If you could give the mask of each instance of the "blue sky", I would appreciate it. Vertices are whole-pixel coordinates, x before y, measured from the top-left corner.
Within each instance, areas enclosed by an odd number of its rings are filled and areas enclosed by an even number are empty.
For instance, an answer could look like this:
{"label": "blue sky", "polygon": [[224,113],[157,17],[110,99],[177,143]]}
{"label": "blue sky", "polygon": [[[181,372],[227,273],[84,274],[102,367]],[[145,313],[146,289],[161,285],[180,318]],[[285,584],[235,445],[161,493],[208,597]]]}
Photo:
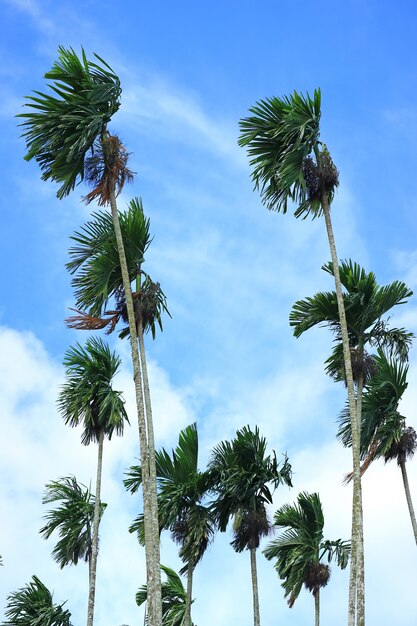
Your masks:
{"label": "blue sky", "polygon": [[[351,461],[335,441],[335,420],[344,400],[344,392],[325,377],[322,367],[332,340],[321,328],[296,341],[292,336],[287,317],[295,300],[333,286],[320,268],[329,258],[323,222],[300,221],[266,211],[252,187],[246,154],[237,145],[238,121],[258,99],[322,87],[322,139],[326,142],[340,171],[340,187],[332,207],[339,258],[350,257],[376,273],[379,283],[400,279],[417,289],[416,203],[417,131],[416,9],[414,3],[363,2],[183,2],[127,3],[18,0],[0,1],[2,21],[0,95],[3,235],[1,248],[0,359],[3,433],[0,456],[3,541],[0,550],[6,564],[0,573],[0,612],[8,594],[37,574],[61,602],[67,598],[75,626],[84,620],[86,569],[60,571],[48,557],[53,545],[37,536],[44,512],[41,502],[45,482],[73,473],[87,484],[95,473],[95,450],[80,447],[78,433],[65,429],[54,406],[63,375],[61,363],[66,347],[86,336],[64,328],[63,320],[74,300],[65,266],[70,235],[88,219],[89,209],[79,201],[85,190],[81,185],[66,201],[57,201],[55,185],[41,182],[37,164],[23,162],[24,147],[15,118],[31,89],[44,89],[43,73],[51,67],[59,45],[99,53],[122,79],[122,105],[112,124],[128,146],[136,179],[120,198],[120,209],[135,195],[142,197],[154,237],[144,268],[163,286],[173,319],[166,319],[164,333],[148,343],[158,444],[174,447],[180,427],[198,420],[203,466],[213,445],[245,424],[258,424],[277,454],[288,451],[295,471],[295,489],[276,493],[276,506],[295,499],[300,490],[320,491],[325,509],[327,537],[349,537],[350,493],[340,482]],[[364,481],[365,494],[368,624],[395,623],[414,624],[413,594],[417,583],[414,548],[398,470],[375,465]],[[137,457],[137,434],[132,427],[122,440],[109,443],[102,496],[109,505],[102,523],[96,624],[135,624],[140,617],[133,595],[144,579],[143,556],[126,530],[139,505],[120,488],[122,473]],[[218,537],[196,572],[194,619],[199,626],[251,625],[249,555],[234,555],[227,535]],[[305,591],[291,610],[287,608],[273,567],[259,556],[262,625],[313,623],[313,602]],[[322,597],[322,625],[338,626],[346,623],[346,575],[335,572]],[[410,385],[402,410],[416,426],[416,351],[411,352]],[[393,321],[417,332],[416,298],[393,315]],[[126,346],[110,339],[126,362],[120,380],[131,413],[133,405]],[[163,560],[172,567],[179,563],[169,536],[163,538]],[[417,486],[417,471],[410,463],[410,481]],[[402,579],[395,573],[400,565],[405,573]]]}

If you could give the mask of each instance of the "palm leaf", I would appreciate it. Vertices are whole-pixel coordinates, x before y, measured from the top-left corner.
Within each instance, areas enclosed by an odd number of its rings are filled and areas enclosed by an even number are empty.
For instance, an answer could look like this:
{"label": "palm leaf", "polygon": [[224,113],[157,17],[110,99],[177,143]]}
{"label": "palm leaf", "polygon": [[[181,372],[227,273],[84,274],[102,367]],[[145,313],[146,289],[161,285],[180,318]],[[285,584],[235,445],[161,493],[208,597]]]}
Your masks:
{"label": "palm leaf", "polygon": [[98,62],[88,61],[83,49],[80,59],[72,48],[66,49],[61,46],[58,50],[59,55],[51,70],[44,75],[46,79],[52,81],[49,85],[52,93],[47,95],[36,90],[32,96],[27,97],[28,102],[25,106],[32,110],[17,116],[26,120],[21,124],[28,151],[25,158],[29,160],[35,158],[43,172],[42,180],[52,180],[61,185],[56,195],[61,198],[69,194],[84,177],[84,166],[87,153],[91,150],[96,139],[103,134],[113,114],[118,110],[121,91],[120,81],[111,68],[98,56],[94,55]]}
{"label": "palm leaf", "polygon": [[71,626],[70,619],[71,615],[69,611],[62,608],[65,603],[58,605],[54,604],[52,594],[37,576],[33,576],[31,582],[22,588],[8,596],[5,614],[5,620],[1,626]]}

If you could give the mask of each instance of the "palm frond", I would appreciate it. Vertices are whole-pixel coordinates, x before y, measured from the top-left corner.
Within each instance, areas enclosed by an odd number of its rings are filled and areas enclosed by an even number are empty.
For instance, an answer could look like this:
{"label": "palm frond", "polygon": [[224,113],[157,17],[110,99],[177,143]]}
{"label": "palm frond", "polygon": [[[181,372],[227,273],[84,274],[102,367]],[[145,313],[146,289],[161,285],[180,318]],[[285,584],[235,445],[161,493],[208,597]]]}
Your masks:
{"label": "palm frond", "polygon": [[[325,174],[326,166],[325,159],[332,161],[327,151],[318,152],[321,97],[320,90],[315,90],[313,97],[295,92],[288,97],[280,98],[275,97],[259,101],[250,111],[252,115],[241,120],[240,125],[241,132],[239,145],[247,148],[255,188],[259,189],[263,203],[270,209],[286,213],[289,201],[293,201],[297,208],[295,215],[305,217],[311,213],[315,217],[321,213],[321,203],[309,184],[312,178],[307,171],[309,163],[314,163],[312,159],[308,161],[310,154],[319,155],[320,162],[316,164],[320,177]],[[329,189],[330,196],[338,183],[337,175]]]}
{"label": "palm frond", "polygon": [[[117,245],[112,218],[110,214],[104,211],[97,211],[92,214],[92,218],[78,231],[71,238],[75,245],[69,249],[70,261],[66,267],[74,277],[72,281],[76,299],[76,306],[94,316],[102,317],[110,298],[120,292],[123,284]],[[125,249],[130,281],[134,281],[143,262],[146,251],[151,243],[150,228],[150,221],[144,214],[141,198],[135,198],[130,201],[127,212],[119,212],[119,218]]]}
{"label": "palm frond", "polygon": [[31,582],[22,588],[8,596],[5,612],[5,619],[2,626],[71,626],[70,620],[71,616],[70,612],[62,607],[65,603],[60,605],[54,604],[52,594],[37,576],[33,576]]}
{"label": "palm frond", "polygon": [[101,431],[110,439],[114,432],[119,435],[123,434],[124,422],[128,420],[121,392],[112,389],[112,381],[120,366],[120,359],[102,339],[93,337],[87,341],[84,347],[79,344],[69,348],[65,354],[64,363],[66,369],[67,379],[62,387],[58,400],[58,408],[66,424],[72,427],[83,425],[82,443],[87,446],[91,441],[98,442]]}
{"label": "palm frond", "polygon": [[[48,539],[57,530],[59,539],[51,555],[61,568],[70,564],[76,565],[79,560],[89,561],[91,556],[92,538],[95,498],[88,488],[78,482],[74,476],[68,476],[47,484],[43,500],[43,504],[58,504],[55,508],[51,508],[44,516],[46,523],[39,531],[43,538]],[[100,502],[100,520],[107,505]]]}
{"label": "palm frond", "polygon": [[33,95],[27,97],[28,102],[25,106],[31,111],[18,116],[25,120],[21,124],[28,151],[25,158],[29,160],[34,158],[41,168],[43,180],[53,180],[61,185],[57,193],[58,198],[66,196],[73,190],[76,184],[84,179],[86,156],[93,146],[96,139],[103,134],[112,116],[119,108],[121,89],[119,79],[108,65],[95,54],[96,62],[88,61],[83,49],[79,58],[72,48],[67,49],[61,46],[58,50],[58,59],[44,77],[49,80],[50,94],[35,91]]}

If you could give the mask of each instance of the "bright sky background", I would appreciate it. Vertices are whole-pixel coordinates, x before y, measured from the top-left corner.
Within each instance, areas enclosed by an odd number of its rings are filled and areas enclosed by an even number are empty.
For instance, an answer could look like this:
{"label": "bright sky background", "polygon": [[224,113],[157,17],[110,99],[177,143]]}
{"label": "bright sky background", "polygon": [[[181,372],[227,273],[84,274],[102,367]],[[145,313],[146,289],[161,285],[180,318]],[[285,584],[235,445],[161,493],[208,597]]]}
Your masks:
{"label": "bright sky background", "polygon": [[[344,391],[325,376],[322,365],[331,347],[331,336],[321,328],[297,340],[292,336],[287,317],[295,300],[333,286],[321,267],[330,258],[323,224],[267,212],[252,189],[247,156],[237,145],[238,121],[258,99],[322,87],[322,135],[339,169],[341,184],[332,208],[339,258],[351,258],[375,273],[381,285],[399,278],[417,290],[416,199],[417,141],[417,9],[414,1],[358,0],[308,2],[228,0],[166,2],[1,0],[0,85],[2,208],[0,339],[1,442],[0,461],[1,536],[0,612],[8,595],[37,575],[53,591],[56,602],[67,600],[74,626],[82,625],[86,616],[87,566],[59,569],[49,556],[55,542],[43,540],[38,533],[45,510],[41,502],[45,483],[73,473],[86,485],[95,478],[96,449],[81,447],[79,433],[65,428],[54,404],[63,378],[62,357],[68,346],[87,337],[80,332],[66,330],[62,322],[74,300],[65,266],[70,235],[86,221],[90,210],[79,202],[86,188],[79,187],[66,201],[56,200],[56,185],[41,182],[37,164],[23,162],[24,147],[15,118],[31,89],[44,89],[43,73],[51,68],[60,44],[101,54],[122,78],[122,106],[111,127],[119,132],[132,155],[131,164],[138,176],[119,201],[121,210],[133,195],[141,196],[155,236],[144,267],[165,291],[173,319],[165,319],[165,333],[147,342],[158,446],[175,447],[180,427],[198,421],[202,468],[213,445],[246,424],[257,425],[278,454],[288,452],[295,473],[293,490],[279,489],[275,495],[275,506],[294,501],[300,490],[319,491],[324,505],[326,538],[350,537],[350,489],[341,485],[343,474],[350,469],[350,453],[335,442],[336,418],[344,402]],[[378,463],[364,477],[366,574],[368,626],[391,624],[415,626],[416,552],[398,468]],[[122,489],[123,472],[139,455],[135,425],[105,447],[102,498],[109,505],[102,520],[95,625],[102,626],[138,625],[143,618],[133,599],[144,579],[144,554],[127,530],[141,503]],[[250,626],[253,622],[248,553],[234,554],[229,533],[218,537],[195,572],[193,617],[198,626]],[[313,623],[313,598],[305,590],[289,610],[273,566],[259,553],[260,604],[262,625],[306,626]],[[322,595],[322,626],[344,626],[347,621],[347,574],[333,569],[332,579]],[[417,372],[415,349],[411,354],[410,385],[401,409],[416,428]],[[127,345],[110,339],[126,363],[117,383],[124,390],[133,424],[134,406]],[[392,321],[417,333],[416,298],[396,312]],[[176,547],[165,533],[162,548],[162,563],[177,569]],[[409,464],[411,488],[417,493],[416,461]]]}

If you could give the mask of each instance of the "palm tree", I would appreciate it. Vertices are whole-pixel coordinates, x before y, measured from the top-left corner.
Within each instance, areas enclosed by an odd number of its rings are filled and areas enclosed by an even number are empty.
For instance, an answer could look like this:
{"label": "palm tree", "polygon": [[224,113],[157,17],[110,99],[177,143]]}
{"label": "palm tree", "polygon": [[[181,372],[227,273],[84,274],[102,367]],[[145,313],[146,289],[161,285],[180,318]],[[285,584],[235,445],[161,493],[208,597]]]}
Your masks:
{"label": "palm tree", "polygon": [[[185,626],[186,622],[187,604],[187,595],[182,582],[178,574],[173,570],[165,566],[161,565],[162,570],[166,576],[166,581],[162,583],[161,589],[162,591],[162,619],[163,626]],[[147,586],[143,585],[136,594],[136,601],[139,606],[146,603],[148,598]],[[149,624],[148,615],[145,615],[145,624]]]}
{"label": "palm tree", "polygon": [[[412,336],[403,329],[390,329],[382,317],[396,305],[402,304],[413,294],[403,282],[398,281],[379,287],[373,272],[367,273],[357,264],[349,260],[340,262],[339,271],[340,281],[345,290],[343,294],[353,379],[355,385],[356,423],[360,428],[361,418],[362,394],[363,385],[374,375],[375,367],[373,359],[367,352],[368,347],[383,346],[403,360],[407,359],[408,351]],[[290,325],[294,327],[294,335],[298,337],[307,330],[318,325],[325,325],[334,332],[336,344],[331,356],[326,362],[327,372],[337,381],[343,380],[347,383],[345,363],[343,357],[342,333],[336,292],[320,292],[309,298],[296,302],[290,314]],[[353,596],[357,577],[363,569],[363,550],[356,551],[357,544],[352,541],[352,560],[357,559],[356,567],[351,564],[350,581],[350,592]],[[359,605],[363,606],[362,596],[359,592],[363,585],[359,584],[357,589],[358,597],[358,625],[362,613],[359,609]],[[331,262],[322,267],[328,274],[335,275],[334,267]],[[361,545],[363,541],[363,525],[358,530]],[[351,424],[351,413],[349,404],[349,420]]]}
{"label": "palm tree", "polygon": [[[417,545],[417,523],[410,490],[406,466],[407,459],[412,458],[417,448],[417,435],[415,429],[406,426],[406,419],[398,410],[399,404],[408,385],[407,380],[408,366],[396,360],[390,358],[380,349],[374,359],[377,366],[376,374],[369,382],[363,395],[362,408],[361,439],[361,457],[363,461],[361,468],[362,475],[374,460],[382,457],[386,462],[396,459],[401,471],[407,503],[415,540]],[[345,446],[351,446],[350,424],[346,418],[346,411],[342,411],[339,421],[338,437]],[[346,480],[351,480],[349,475]]]}
{"label": "palm tree", "polygon": [[28,151],[25,158],[29,160],[34,158],[41,168],[43,180],[51,180],[61,184],[57,196],[61,199],[71,192],[77,183],[85,179],[94,189],[85,197],[86,203],[96,200],[100,206],[110,206],[120,263],[129,329],[140,444],[140,456],[144,471],[144,508],[146,531],[147,577],[151,600],[149,609],[152,622],[157,626],[161,626],[162,616],[160,593],[159,544],[152,418],[145,415],[142,385],[142,373],[138,347],[134,307],[116,199],[123,187],[133,176],[127,165],[129,155],[119,138],[109,133],[107,126],[120,104],[121,87],[119,79],[107,63],[96,54],[94,61],[88,60],[83,49],[80,59],[73,50],[60,47],[58,59],[45,75],[52,93],[37,92],[28,98],[29,112],[19,115],[25,120],[22,124]]}
{"label": "palm tree", "polygon": [[101,339],[91,337],[83,348],[79,343],[67,350],[64,360],[67,379],[61,390],[58,402],[58,406],[65,423],[73,427],[81,425],[83,429],[81,440],[83,445],[88,445],[92,442],[98,443],[97,477],[92,540],[88,606],[88,626],[92,626],[93,621],[98,547],[98,532],[100,517],[100,501],[103,447],[105,436],[110,440],[114,432],[119,436],[123,433],[124,421],[128,419],[120,392],[113,389],[112,382],[120,367],[120,360]]}
{"label": "palm tree", "polygon": [[[335,541],[323,540],[324,517],[319,494],[303,492],[298,495],[297,504],[283,506],[275,513],[274,522],[275,526],[285,530],[280,536],[269,544],[263,552],[268,560],[276,559],[275,567],[280,578],[290,607],[294,605],[303,585],[313,594],[315,602],[315,626],[319,626],[320,620],[320,588],[326,586],[330,577],[330,568],[328,564],[335,557],[338,566],[344,569],[348,563],[350,552],[350,543],[339,539]],[[327,563],[322,562],[326,556]]]}
{"label": "palm tree", "polygon": [[[92,532],[94,524],[95,497],[87,487],[78,483],[74,476],[68,476],[47,484],[43,504],[58,504],[57,508],[50,509],[45,516],[46,523],[39,531],[46,540],[57,530],[60,538],[52,552],[52,556],[61,568],[70,564],[76,565],[80,559],[89,563],[89,572],[91,568],[92,546]],[[107,505],[100,502],[100,521]]]}
{"label": "palm tree", "polygon": [[220,532],[225,531],[229,521],[233,519],[233,540],[231,544],[237,553],[248,549],[250,553],[253,599],[254,625],[259,626],[260,620],[256,558],[256,551],[263,536],[267,536],[272,531],[266,508],[268,504],[272,504],[272,492],[281,484],[291,486],[291,467],[286,456],[280,469],[274,450],[271,455],[266,456],[266,439],[260,435],[258,426],[253,432],[248,425],[236,432],[236,437],[231,441],[224,441],[215,446],[209,465],[210,478],[217,497],[212,505]]}
{"label": "palm tree", "polygon": [[71,626],[70,619],[71,615],[69,611],[62,608],[65,603],[60,605],[54,604],[52,594],[40,580],[34,575],[31,582],[24,587],[9,595],[5,613],[5,617],[7,621],[2,622],[2,626]]}
{"label": "palm tree", "polygon": [[[203,556],[215,533],[215,520],[210,507],[205,505],[204,500],[210,487],[208,472],[198,470],[198,435],[196,422],[181,431],[177,447],[170,454],[163,448],[155,453],[158,485],[158,505],[160,530],[170,530],[174,539],[180,545],[180,556],[185,564],[180,574],[187,573],[187,587],[184,626],[191,626],[191,612],[193,573],[196,566]],[[132,466],[127,473],[127,477],[124,481],[125,487],[132,493],[138,490],[142,480],[141,466]],[[135,521],[130,530],[138,532],[139,539],[143,544],[143,514]]]}
{"label": "palm tree", "polygon": [[319,89],[314,91],[313,97],[295,92],[289,96],[281,98],[275,97],[259,101],[250,111],[252,116],[240,120],[241,135],[238,144],[247,147],[252,169],[252,178],[264,204],[271,210],[286,212],[289,200],[295,204],[295,216],[305,218],[310,214],[313,218],[323,215],[325,223],[333,267],[343,350],[349,406],[352,427],[353,489],[351,583],[349,593],[349,626],[364,626],[365,620],[362,501],[360,470],[360,434],[356,416],[356,406],[348,335],[336,247],[331,219],[330,210],[335,191],[339,183],[339,174],[326,145],[320,141],[321,93]]}

